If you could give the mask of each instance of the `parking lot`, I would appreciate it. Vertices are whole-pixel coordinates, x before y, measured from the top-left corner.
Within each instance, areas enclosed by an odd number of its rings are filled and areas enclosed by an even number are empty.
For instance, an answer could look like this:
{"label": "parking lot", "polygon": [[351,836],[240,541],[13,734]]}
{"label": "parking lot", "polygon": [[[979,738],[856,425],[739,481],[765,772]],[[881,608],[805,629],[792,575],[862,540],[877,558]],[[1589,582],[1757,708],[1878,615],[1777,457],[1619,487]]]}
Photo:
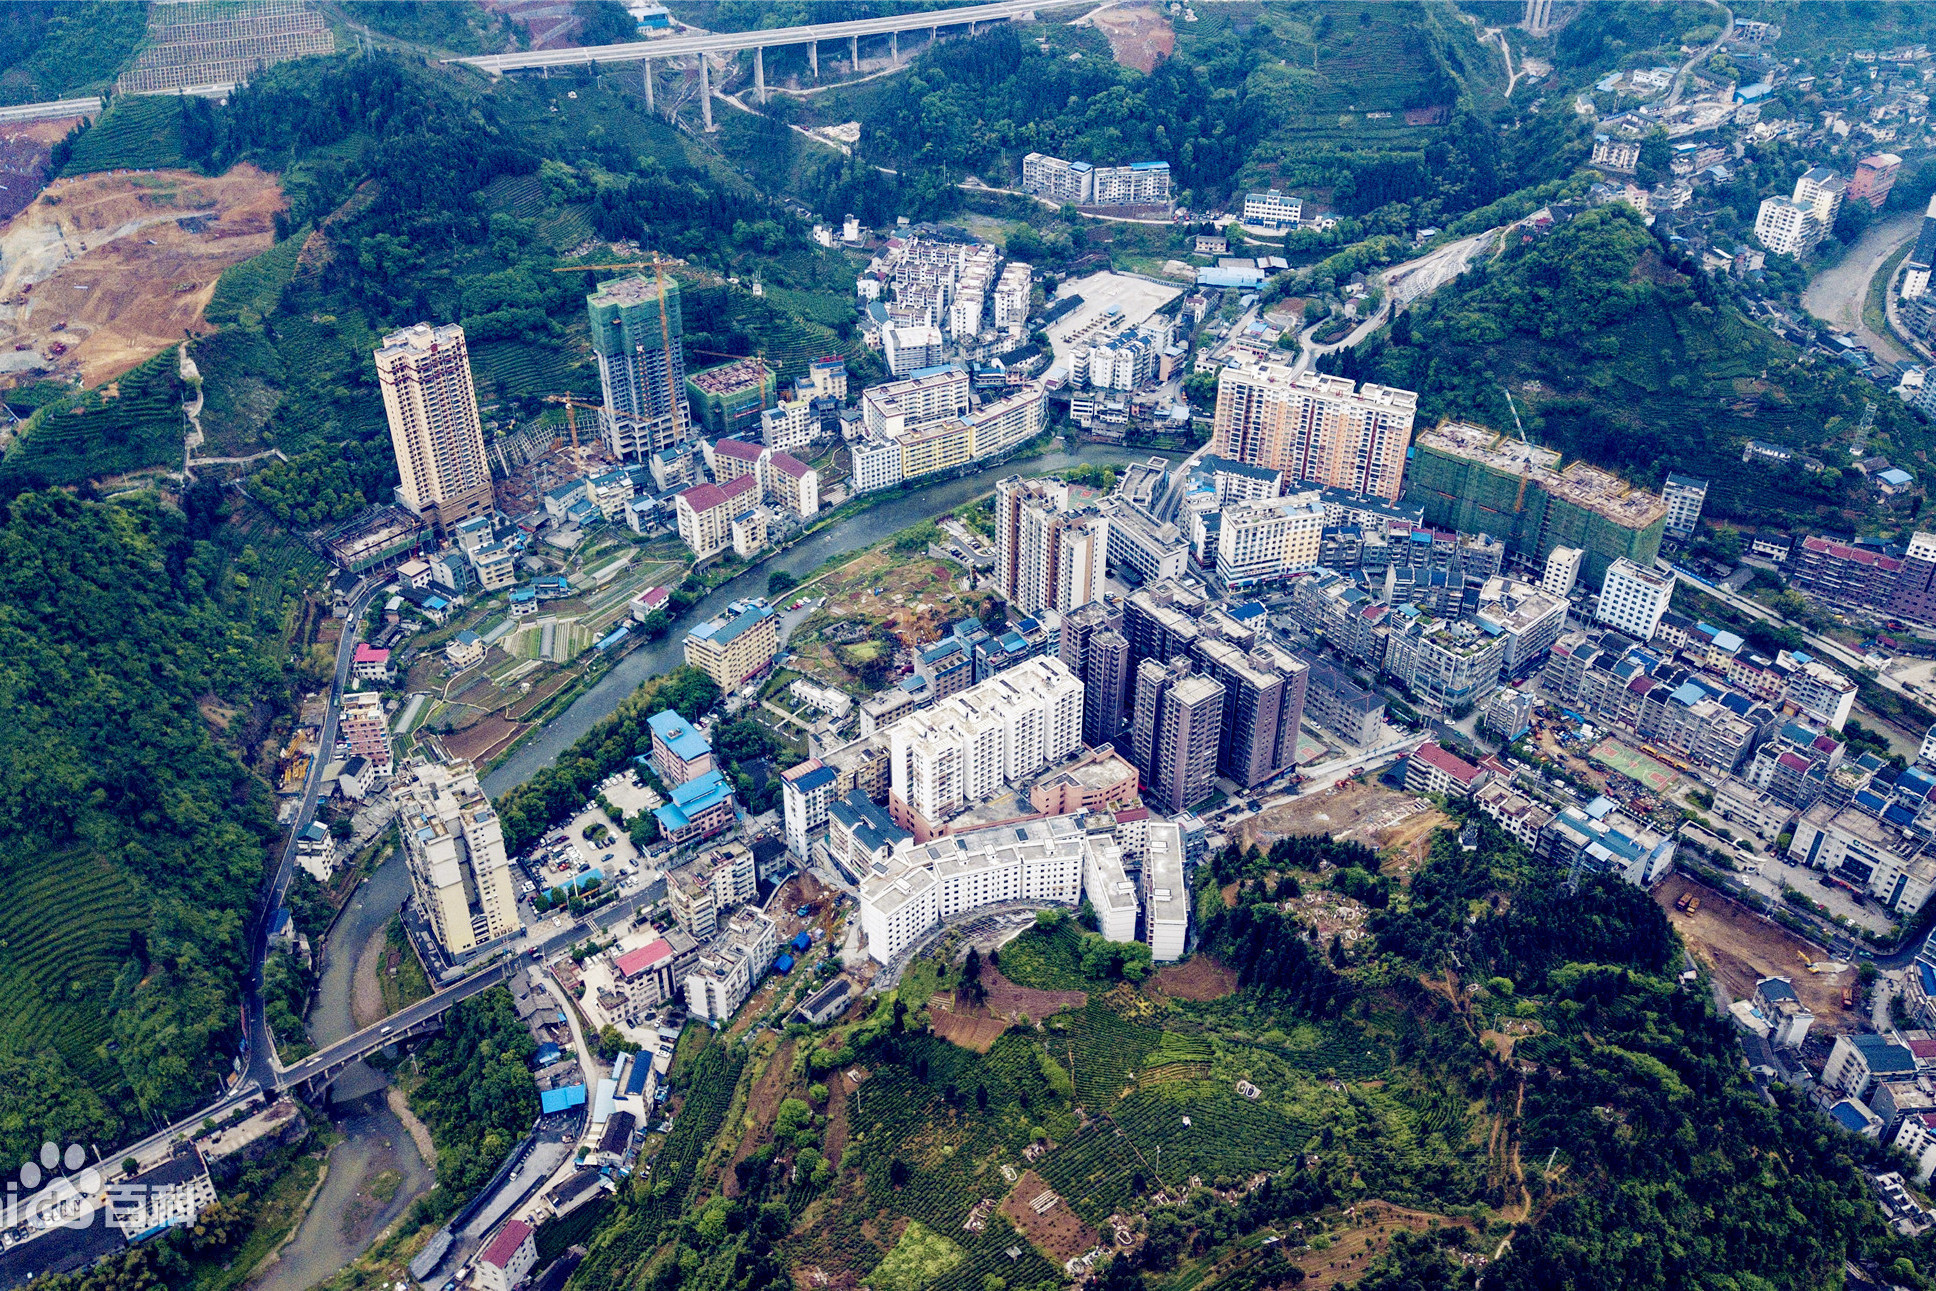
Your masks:
{"label": "parking lot", "polygon": [[[1082,305],[1051,325],[1051,346],[1056,357],[1064,358],[1077,346],[1095,343],[1118,331],[1130,329],[1147,319],[1155,310],[1184,293],[1182,288],[1105,271],[1063,285],[1058,296],[1081,295]],[[1111,318],[1111,309],[1121,311]]]}

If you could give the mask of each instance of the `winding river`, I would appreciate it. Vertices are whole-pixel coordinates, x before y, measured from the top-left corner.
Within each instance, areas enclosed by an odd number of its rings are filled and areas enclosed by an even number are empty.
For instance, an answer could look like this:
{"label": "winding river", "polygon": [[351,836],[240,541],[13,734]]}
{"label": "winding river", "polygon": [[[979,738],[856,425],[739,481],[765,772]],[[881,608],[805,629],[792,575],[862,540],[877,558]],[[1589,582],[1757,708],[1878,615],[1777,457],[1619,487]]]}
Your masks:
{"label": "winding river", "polygon": [[[1034,475],[1054,473],[1081,465],[1114,466],[1162,455],[1176,462],[1179,453],[1089,444],[1078,453],[1055,452],[1019,463],[1004,463],[889,501],[814,534],[791,548],[722,585],[696,606],[687,623],[702,622],[734,599],[765,595],[768,575],[779,569],[803,577],[837,554],[859,551],[905,528],[946,513],[989,491],[997,479],[1019,471]],[[514,754],[483,778],[483,789],[495,798],[529,779],[604,718],[642,683],[683,663],[682,631],[676,630],[661,641],[634,650]]]}

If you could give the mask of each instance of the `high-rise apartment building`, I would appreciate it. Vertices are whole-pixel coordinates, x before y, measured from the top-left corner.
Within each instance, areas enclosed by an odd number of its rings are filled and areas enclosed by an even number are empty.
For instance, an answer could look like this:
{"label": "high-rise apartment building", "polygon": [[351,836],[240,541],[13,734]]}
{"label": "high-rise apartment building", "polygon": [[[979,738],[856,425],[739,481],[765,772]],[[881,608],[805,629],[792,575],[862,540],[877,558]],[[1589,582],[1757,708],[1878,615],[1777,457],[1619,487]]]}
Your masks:
{"label": "high-rise apartment building", "polygon": [[374,357],[401,481],[395,493],[400,503],[429,522],[441,541],[459,521],[491,512],[495,499],[463,330],[458,325],[419,325],[387,335]]}
{"label": "high-rise apartment building", "polygon": [[1051,609],[1065,613],[1101,599],[1108,548],[1107,519],[1092,509],[1069,511],[1069,486],[1059,479],[1027,480],[1013,475],[997,483],[995,501],[996,553],[995,572],[997,589],[1013,609],[1029,616]]}
{"label": "high-rise apartment building", "polygon": [[1670,473],[1663,486],[1662,496],[1667,508],[1667,531],[1679,537],[1691,536],[1699,520],[1710,483],[1706,480]]}
{"label": "high-rise apartment building", "polygon": [[1408,472],[1405,501],[1423,506],[1425,523],[1433,528],[1498,537],[1523,558],[1542,565],[1558,546],[1575,547],[1586,553],[1580,576],[1591,585],[1599,581],[1612,561],[1623,557],[1646,568],[1653,564],[1666,526],[1667,508],[1662,498],[1587,463],[1577,461],[1560,470],[1561,453],[1482,426],[1450,422],[1418,432]]}
{"label": "high-rise apartment building", "polygon": [[1761,201],[1754,227],[1755,236],[1770,252],[1802,258],[1809,254],[1821,240],[1826,230],[1815,214],[1812,204],[1796,199],[1771,197]]}
{"label": "high-rise apartment building", "polygon": [[1222,687],[1222,710],[1217,739],[1217,771],[1247,789],[1263,783],[1294,766],[1307,684],[1308,665],[1289,652],[1265,642],[1247,650],[1229,641],[1204,637],[1192,651],[1203,673]]}
{"label": "high-rise apartment building", "polygon": [[1083,742],[1091,748],[1118,740],[1132,665],[1127,639],[1122,635],[1123,610],[1099,600],[1064,615],[1058,647],[1060,659],[1084,684]]}
{"label": "high-rise apartment building", "polygon": [[1035,657],[922,710],[898,718],[887,731],[890,756],[889,811],[895,822],[922,840],[935,836],[945,821],[968,806],[994,796],[1004,783],[1018,782],[1069,756],[1081,746],[1084,686],[1059,660]]}
{"label": "high-rise apartment building", "polygon": [[1850,201],[1863,200],[1873,209],[1880,210],[1892,189],[1902,165],[1902,157],[1892,153],[1878,153],[1862,159],[1858,164],[1846,191],[1846,199]]}
{"label": "high-rise apartment building", "polygon": [[1223,509],[1217,535],[1215,566],[1218,578],[1228,588],[1234,589],[1272,581],[1317,567],[1326,515],[1315,490],[1299,494],[1235,503]]}
{"label": "high-rise apartment building", "polygon": [[1673,573],[1661,573],[1623,559],[1614,562],[1605,574],[1595,618],[1642,642],[1651,639],[1670,603],[1676,580]]}
{"label": "high-rise apartment building", "polygon": [[1828,167],[1812,167],[1797,179],[1793,192],[1793,200],[1807,205],[1814,217],[1825,231],[1833,227],[1849,183]]}
{"label": "high-rise apartment building", "polygon": [[657,282],[636,276],[604,283],[587,299],[592,345],[598,364],[604,405],[600,412],[601,429],[613,453],[621,459],[641,461],[688,436],[689,416],[685,395],[682,301],[678,282],[670,278]]}
{"label": "high-rise apartment building", "polygon": [[399,822],[417,906],[448,954],[455,958],[516,932],[520,926],[511,866],[505,848],[500,823],[470,763],[458,762],[420,767],[413,781],[399,790]]}
{"label": "high-rise apartment building", "polygon": [[1132,747],[1147,796],[1173,812],[1184,810],[1212,793],[1216,774],[1225,688],[1209,677],[1193,672],[1187,659],[1164,664],[1146,658],[1137,669]]}
{"label": "high-rise apartment building", "polygon": [[1231,365],[1221,370],[1212,441],[1215,452],[1234,461],[1283,471],[1289,480],[1340,488],[1393,501],[1399,496],[1417,403],[1417,393],[1368,383],[1358,388],[1350,379],[1311,372],[1298,373],[1279,363]]}

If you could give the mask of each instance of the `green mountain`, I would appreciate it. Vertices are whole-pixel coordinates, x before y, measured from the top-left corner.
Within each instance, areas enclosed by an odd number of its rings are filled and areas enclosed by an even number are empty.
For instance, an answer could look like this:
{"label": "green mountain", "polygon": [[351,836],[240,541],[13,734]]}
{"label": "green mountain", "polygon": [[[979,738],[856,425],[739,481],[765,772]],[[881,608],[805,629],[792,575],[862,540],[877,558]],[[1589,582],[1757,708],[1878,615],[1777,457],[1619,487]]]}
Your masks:
{"label": "green mountain", "polygon": [[[1580,213],[1542,238],[1513,244],[1407,311],[1356,351],[1327,361],[1336,371],[1420,391],[1421,420],[1468,419],[1510,431],[1517,415],[1529,438],[1655,487],[1669,470],[1711,480],[1705,513],[1747,524],[1849,528],[1879,515],[1862,476],[1848,469],[1847,443],[1868,402],[1878,405],[1870,449],[1917,468],[1930,446],[1929,428],[1897,401],[1833,365],[1809,360],[1793,345],[1750,323],[1696,266],[1664,248],[1630,207],[1619,202]],[[1742,443],[1751,438],[1782,444],[1829,464],[1824,471],[1741,464]]]}

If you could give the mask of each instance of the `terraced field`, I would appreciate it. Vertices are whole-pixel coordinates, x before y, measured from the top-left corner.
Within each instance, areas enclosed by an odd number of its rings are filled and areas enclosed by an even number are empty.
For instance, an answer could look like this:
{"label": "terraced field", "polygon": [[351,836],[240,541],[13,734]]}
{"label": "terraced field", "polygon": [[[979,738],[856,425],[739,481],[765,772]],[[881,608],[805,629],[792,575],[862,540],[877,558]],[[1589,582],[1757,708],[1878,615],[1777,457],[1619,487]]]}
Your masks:
{"label": "terraced field", "polygon": [[0,478],[27,479],[54,485],[179,462],[183,432],[177,350],[172,347],[119,378],[111,387],[90,391],[75,400],[47,405],[34,415],[19,441],[0,463]]}
{"label": "terraced field", "polygon": [[174,96],[159,95],[118,97],[77,144],[63,174],[75,175],[107,170],[173,167],[185,164],[181,149],[181,106]]}
{"label": "terraced field", "polygon": [[210,323],[221,325],[237,323],[256,324],[273,310],[281,291],[294,276],[304,241],[303,235],[298,232],[253,258],[231,267],[218,280],[205,314]]}
{"label": "terraced field", "polygon": [[135,935],[148,923],[147,904],[135,883],[104,860],[77,849],[36,858],[24,871],[4,875],[10,899],[0,905],[0,1031],[24,1048],[51,1046],[81,1073],[100,1073],[102,1080],[118,1082],[118,1075],[96,1050],[109,1039],[106,1007],[115,979],[132,948]]}

